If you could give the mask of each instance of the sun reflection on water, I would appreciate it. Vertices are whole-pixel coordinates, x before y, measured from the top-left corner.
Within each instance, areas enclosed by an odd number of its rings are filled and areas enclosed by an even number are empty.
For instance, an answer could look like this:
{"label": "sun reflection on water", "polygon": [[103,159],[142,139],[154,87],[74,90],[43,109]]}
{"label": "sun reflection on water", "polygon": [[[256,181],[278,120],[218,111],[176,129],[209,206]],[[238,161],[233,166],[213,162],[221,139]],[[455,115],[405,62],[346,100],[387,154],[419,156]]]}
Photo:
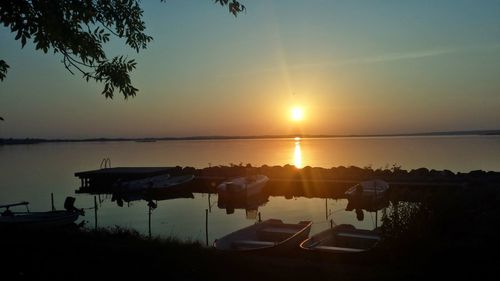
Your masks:
{"label": "sun reflection on water", "polygon": [[294,160],[294,166],[297,168],[303,168],[302,161],[302,156],[300,142],[301,138],[299,137],[295,137],[295,141]]}

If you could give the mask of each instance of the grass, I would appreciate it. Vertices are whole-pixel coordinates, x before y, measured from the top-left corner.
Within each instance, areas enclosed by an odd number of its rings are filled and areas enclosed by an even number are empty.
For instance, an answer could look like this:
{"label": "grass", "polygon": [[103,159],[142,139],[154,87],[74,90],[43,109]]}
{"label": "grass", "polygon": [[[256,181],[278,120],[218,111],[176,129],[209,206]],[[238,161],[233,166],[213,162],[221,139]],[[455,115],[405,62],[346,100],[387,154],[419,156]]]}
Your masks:
{"label": "grass", "polygon": [[0,235],[2,277],[21,280],[66,279],[76,280],[105,279],[160,278],[168,280],[421,280],[441,278],[451,279],[478,278],[487,279],[488,274],[493,273],[500,261],[498,256],[489,257],[489,253],[496,253],[498,246],[495,227],[500,219],[499,189],[494,187],[465,190],[450,190],[437,192],[427,199],[417,203],[391,202],[391,209],[383,219],[384,241],[377,250],[361,258],[320,257],[297,251],[286,256],[270,255],[266,256],[219,252],[191,241],[183,241],[173,238],[162,239],[158,238],[149,239],[132,230],[120,228],[100,229],[96,231],[75,228],[52,231],[37,231],[1,230]]}

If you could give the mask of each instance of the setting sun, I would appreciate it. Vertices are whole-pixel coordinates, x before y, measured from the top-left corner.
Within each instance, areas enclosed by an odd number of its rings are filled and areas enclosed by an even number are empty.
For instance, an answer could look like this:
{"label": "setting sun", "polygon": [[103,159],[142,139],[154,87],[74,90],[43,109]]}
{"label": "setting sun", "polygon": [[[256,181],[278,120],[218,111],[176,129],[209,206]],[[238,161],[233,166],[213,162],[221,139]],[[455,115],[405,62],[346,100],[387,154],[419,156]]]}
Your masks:
{"label": "setting sun", "polygon": [[304,119],[304,110],[300,107],[293,107],[291,110],[291,119],[294,121],[300,121]]}

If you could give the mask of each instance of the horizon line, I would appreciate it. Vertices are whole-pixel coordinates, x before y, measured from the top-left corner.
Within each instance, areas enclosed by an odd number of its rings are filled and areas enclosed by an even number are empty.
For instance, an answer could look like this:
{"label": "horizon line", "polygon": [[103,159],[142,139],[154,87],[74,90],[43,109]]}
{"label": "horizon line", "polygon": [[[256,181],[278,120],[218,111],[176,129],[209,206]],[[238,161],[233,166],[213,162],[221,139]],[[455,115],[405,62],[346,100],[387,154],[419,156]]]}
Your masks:
{"label": "horizon line", "polygon": [[291,134],[269,135],[215,135],[181,136],[171,137],[173,136],[159,137],[105,137],[83,138],[39,138],[35,137],[15,138],[0,138],[0,144],[10,141],[21,141],[44,142],[69,142],[114,141],[135,141],[178,140],[220,140],[243,139],[268,139],[301,138],[343,138],[348,137],[352,138],[363,137],[390,137],[413,136],[434,136],[467,135],[500,135],[500,129],[494,129],[490,130],[471,130],[449,131],[420,132],[408,133],[391,133],[369,134]]}

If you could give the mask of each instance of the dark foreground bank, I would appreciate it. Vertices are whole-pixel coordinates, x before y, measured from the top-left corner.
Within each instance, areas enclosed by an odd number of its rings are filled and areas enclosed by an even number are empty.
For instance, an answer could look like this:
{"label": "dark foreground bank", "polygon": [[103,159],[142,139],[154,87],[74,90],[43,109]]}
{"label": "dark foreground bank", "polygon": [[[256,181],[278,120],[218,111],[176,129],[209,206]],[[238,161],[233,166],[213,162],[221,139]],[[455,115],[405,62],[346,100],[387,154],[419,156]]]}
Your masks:
{"label": "dark foreground bank", "polygon": [[8,278],[32,280],[57,279],[76,280],[94,280],[144,278],[158,278],[166,280],[397,280],[472,279],[494,279],[500,260],[498,256],[498,236],[495,230],[500,218],[499,189],[491,187],[472,190],[437,193],[420,203],[391,202],[393,210],[383,217],[384,240],[377,250],[367,255],[349,258],[312,256],[299,251],[277,256],[246,255],[231,253],[222,253],[193,242],[178,241],[173,239],[148,239],[133,231],[120,229],[103,229],[96,231],[75,228],[55,231],[15,231],[1,230],[0,235],[0,260],[2,281]]}

